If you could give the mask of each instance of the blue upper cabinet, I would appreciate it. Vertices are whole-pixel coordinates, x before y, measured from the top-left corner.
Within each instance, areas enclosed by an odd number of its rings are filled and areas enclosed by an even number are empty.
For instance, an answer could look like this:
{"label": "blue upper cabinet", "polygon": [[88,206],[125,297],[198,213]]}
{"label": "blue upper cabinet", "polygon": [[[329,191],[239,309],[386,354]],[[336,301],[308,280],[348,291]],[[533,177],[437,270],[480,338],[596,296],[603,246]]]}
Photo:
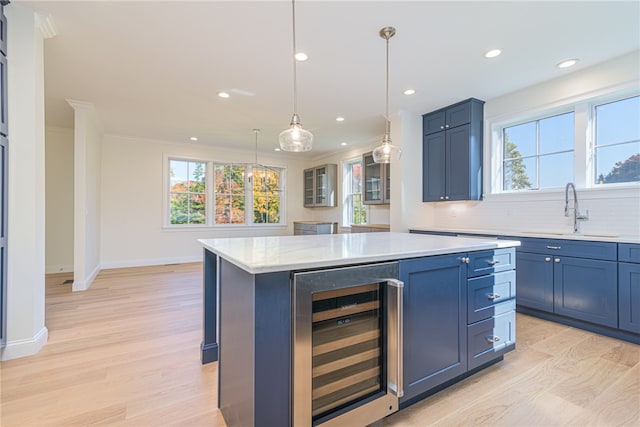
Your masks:
{"label": "blue upper cabinet", "polygon": [[484,101],[471,98],[457,104],[423,115],[423,201],[480,200],[482,196],[482,151],[483,129],[483,109]]}

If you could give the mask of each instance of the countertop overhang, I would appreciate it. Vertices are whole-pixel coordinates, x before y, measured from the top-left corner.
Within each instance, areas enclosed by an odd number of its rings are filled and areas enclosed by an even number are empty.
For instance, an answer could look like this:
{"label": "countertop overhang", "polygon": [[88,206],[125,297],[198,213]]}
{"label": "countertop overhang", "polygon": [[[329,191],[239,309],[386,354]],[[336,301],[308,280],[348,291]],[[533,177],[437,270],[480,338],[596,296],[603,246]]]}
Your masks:
{"label": "countertop overhang", "polygon": [[355,233],[294,236],[243,237],[235,238],[199,239],[203,247],[251,274],[256,274],[280,271],[297,270],[374,262],[389,261],[402,259],[512,247],[520,246],[520,241],[426,235],[394,232],[387,233]]}

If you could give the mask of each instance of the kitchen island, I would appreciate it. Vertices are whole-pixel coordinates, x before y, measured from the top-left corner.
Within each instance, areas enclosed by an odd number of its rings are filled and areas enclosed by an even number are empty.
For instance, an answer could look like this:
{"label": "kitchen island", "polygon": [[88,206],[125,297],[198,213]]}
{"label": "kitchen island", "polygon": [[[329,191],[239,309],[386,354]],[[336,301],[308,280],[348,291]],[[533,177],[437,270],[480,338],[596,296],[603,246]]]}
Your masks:
{"label": "kitchen island", "polygon": [[[504,353],[515,348],[515,264],[514,247],[520,244],[516,241],[416,235],[407,233],[364,233],[328,235],[209,239],[199,241],[204,247],[205,320],[204,325],[203,362],[219,359],[219,406],[228,425],[310,425],[348,422],[352,425],[366,425],[412,403],[501,359]],[[372,308],[380,332],[369,343],[349,344],[350,332],[372,321],[359,318],[364,307]],[[351,368],[331,368],[366,353],[374,355],[372,359],[358,364],[381,363],[365,372],[375,372],[378,377],[366,379],[348,373]],[[335,398],[342,388],[355,387],[357,381],[375,383],[358,402]],[[371,343],[378,346],[330,363],[320,360]],[[335,346],[326,354],[315,344],[317,325],[320,331],[317,340],[332,336]],[[305,315],[310,319],[313,306],[313,336],[310,322],[300,322]],[[358,295],[346,295],[349,291],[363,288]],[[313,367],[310,361],[313,341]]]}

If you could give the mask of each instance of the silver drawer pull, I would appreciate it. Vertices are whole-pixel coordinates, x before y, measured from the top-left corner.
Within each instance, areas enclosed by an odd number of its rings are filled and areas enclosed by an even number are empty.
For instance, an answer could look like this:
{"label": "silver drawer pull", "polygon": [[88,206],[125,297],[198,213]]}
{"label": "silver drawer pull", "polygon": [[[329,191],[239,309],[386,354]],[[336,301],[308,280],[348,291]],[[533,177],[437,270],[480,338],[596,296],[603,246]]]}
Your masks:
{"label": "silver drawer pull", "polygon": [[496,299],[499,299],[500,297],[500,295],[496,293],[492,294],[487,295],[487,298],[492,301]]}
{"label": "silver drawer pull", "polygon": [[551,261],[551,257],[545,257],[545,262],[550,262]]}
{"label": "silver drawer pull", "polygon": [[490,336],[492,337],[487,337],[487,342],[490,343],[495,343],[500,341],[500,338],[497,336]]}
{"label": "silver drawer pull", "polygon": [[501,262],[498,260],[488,260],[486,261],[488,265],[492,266],[497,264]]}
{"label": "silver drawer pull", "polygon": [[561,249],[561,246],[555,246],[547,245],[546,248],[548,249],[557,250]]}

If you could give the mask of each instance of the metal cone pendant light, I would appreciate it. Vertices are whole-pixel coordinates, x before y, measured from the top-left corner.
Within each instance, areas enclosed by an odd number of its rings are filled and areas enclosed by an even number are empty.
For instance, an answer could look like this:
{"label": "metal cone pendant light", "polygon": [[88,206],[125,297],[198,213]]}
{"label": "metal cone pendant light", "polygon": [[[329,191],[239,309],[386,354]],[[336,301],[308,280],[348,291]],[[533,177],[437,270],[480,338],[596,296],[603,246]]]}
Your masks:
{"label": "metal cone pendant light", "polygon": [[383,27],[379,33],[380,37],[386,40],[386,111],[385,116],[386,122],[385,133],[380,145],[373,150],[373,158],[375,163],[390,163],[393,156],[395,156],[399,159],[402,153],[400,148],[392,144],[390,132],[389,107],[389,39],[395,35],[396,31],[394,27]]}
{"label": "metal cone pendant light", "polygon": [[297,113],[297,68],[295,56],[296,52],[296,38],[295,15],[295,0],[292,0],[293,46],[293,52],[292,56],[293,62],[293,114],[289,128],[281,132],[279,136],[279,140],[280,148],[285,151],[298,152],[311,151],[313,142],[313,134],[309,131],[303,128]]}

